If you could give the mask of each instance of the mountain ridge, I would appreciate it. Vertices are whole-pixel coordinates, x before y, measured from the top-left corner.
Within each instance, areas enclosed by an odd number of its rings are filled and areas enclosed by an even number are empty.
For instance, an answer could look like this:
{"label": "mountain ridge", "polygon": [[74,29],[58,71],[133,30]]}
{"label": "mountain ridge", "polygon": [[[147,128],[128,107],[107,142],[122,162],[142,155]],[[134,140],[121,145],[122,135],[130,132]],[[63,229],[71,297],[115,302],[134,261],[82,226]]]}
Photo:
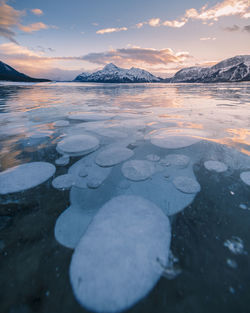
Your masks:
{"label": "mountain ridge", "polygon": [[45,79],[33,78],[29,76],[19,72],[12,67],[5,63],[1,61],[0,62],[0,81],[4,81],[23,82],[48,82],[51,80]]}
{"label": "mountain ridge", "polygon": [[103,69],[93,73],[89,73],[85,72],[77,76],[74,80],[76,82],[89,82],[112,83],[140,83],[155,82],[159,82],[163,79],[155,76],[148,71],[138,68],[132,67],[129,69],[120,68],[112,63],[108,63],[110,64],[105,65]]}

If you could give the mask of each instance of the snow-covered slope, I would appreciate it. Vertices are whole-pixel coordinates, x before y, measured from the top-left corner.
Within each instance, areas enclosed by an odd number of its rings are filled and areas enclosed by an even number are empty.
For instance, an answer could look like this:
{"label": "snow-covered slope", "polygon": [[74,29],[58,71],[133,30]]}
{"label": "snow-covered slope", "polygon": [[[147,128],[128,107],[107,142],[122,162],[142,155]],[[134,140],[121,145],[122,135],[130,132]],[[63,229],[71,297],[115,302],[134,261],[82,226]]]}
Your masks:
{"label": "snow-covered slope", "polygon": [[177,72],[168,82],[176,83],[179,82],[198,82],[196,83],[203,82],[219,82],[250,81],[250,55],[240,55],[242,56],[237,56],[222,61],[211,67],[204,68],[200,67],[195,67],[185,68]]}
{"label": "snow-covered slope", "polygon": [[3,62],[0,61],[0,81],[2,80],[9,81],[28,82],[39,82],[50,81],[46,79],[38,79],[30,77],[26,75],[15,70],[15,69],[8,65]]}
{"label": "snow-covered slope", "polygon": [[127,69],[120,68],[111,63],[106,65],[103,69],[98,71],[91,74],[87,73],[83,73],[76,77],[74,81],[85,82],[98,82],[121,83],[127,83],[134,82],[132,83],[145,82],[160,82],[161,78],[157,77],[146,71],[141,69],[132,67],[133,68]]}

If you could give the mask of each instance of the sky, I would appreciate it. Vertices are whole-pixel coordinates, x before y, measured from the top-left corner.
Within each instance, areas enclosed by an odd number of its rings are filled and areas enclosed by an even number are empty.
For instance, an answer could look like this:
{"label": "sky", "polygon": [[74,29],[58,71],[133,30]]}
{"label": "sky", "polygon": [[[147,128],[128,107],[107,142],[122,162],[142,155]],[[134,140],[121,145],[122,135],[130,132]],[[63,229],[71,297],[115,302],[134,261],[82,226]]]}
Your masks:
{"label": "sky", "polygon": [[0,60],[10,65],[19,71],[34,77],[41,77],[59,80],[70,80],[82,72],[91,72],[101,68],[106,64],[112,62],[118,66],[128,68],[133,66],[142,68],[162,77],[169,77],[181,68],[191,66],[210,66],[224,59],[238,55],[250,54],[250,0],[209,0],[205,2],[200,0],[185,1],[181,0],[76,0],[0,0]]}

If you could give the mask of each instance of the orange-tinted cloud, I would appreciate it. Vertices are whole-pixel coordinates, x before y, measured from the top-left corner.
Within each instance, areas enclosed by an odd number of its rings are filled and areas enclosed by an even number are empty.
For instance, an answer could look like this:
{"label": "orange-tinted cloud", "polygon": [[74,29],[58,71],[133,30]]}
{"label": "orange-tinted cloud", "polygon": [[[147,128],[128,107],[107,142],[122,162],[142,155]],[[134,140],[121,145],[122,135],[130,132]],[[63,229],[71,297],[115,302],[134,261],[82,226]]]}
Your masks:
{"label": "orange-tinted cloud", "polygon": [[127,27],[122,27],[118,28],[111,28],[101,29],[95,32],[98,34],[105,34],[110,33],[123,31],[127,31]]}
{"label": "orange-tinted cloud", "polygon": [[44,12],[40,9],[36,8],[35,9],[31,9],[31,12],[36,15],[42,15],[43,13]]}
{"label": "orange-tinted cloud", "polygon": [[37,22],[39,23],[35,23],[28,25],[19,25],[19,29],[25,32],[32,33],[30,32],[38,31],[44,29],[48,29],[49,27],[49,26],[41,22]]}

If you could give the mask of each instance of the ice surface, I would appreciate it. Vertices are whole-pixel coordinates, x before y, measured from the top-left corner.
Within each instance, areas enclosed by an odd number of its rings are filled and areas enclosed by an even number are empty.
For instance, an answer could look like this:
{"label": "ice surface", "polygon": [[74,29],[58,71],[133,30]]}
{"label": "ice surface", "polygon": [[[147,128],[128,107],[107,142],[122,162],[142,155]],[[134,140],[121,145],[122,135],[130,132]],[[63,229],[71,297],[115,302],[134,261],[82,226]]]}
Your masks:
{"label": "ice surface", "polygon": [[112,114],[104,114],[100,113],[84,112],[82,113],[70,113],[68,116],[68,118],[72,120],[89,121],[95,121],[108,120],[113,118],[115,116]]}
{"label": "ice surface", "polygon": [[174,166],[178,168],[186,168],[188,165],[190,161],[190,158],[188,156],[179,154],[170,154],[165,157],[165,158],[161,160],[161,164],[168,166],[170,165]]}
{"label": "ice surface", "polygon": [[124,163],[122,167],[122,172],[125,177],[133,181],[140,181],[145,180],[152,176],[155,172],[155,167],[154,163],[151,162],[146,160],[132,160]]}
{"label": "ice surface", "polygon": [[72,175],[68,174],[64,174],[64,175],[57,176],[52,182],[52,186],[57,189],[70,189],[74,183],[74,177]]}
{"label": "ice surface", "polygon": [[77,299],[81,305],[91,310],[98,312],[118,312],[127,309],[149,293],[161,276],[162,269],[157,260],[161,260],[162,264],[167,265],[171,234],[170,229],[170,224],[168,219],[159,208],[152,203],[140,197],[132,196],[121,196],[112,199],[103,206],[99,211],[78,244],[72,257],[70,268],[70,278],[74,293]]}
{"label": "ice surface", "polygon": [[242,172],[240,175],[241,180],[246,184],[249,186],[250,186],[250,171],[246,171],[248,172]]}
{"label": "ice surface", "polygon": [[131,150],[127,148],[123,148],[118,146],[118,147],[109,148],[102,151],[97,155],[96,159],[96,163],[100,166],[106,167],[115,165],[120,163],[128,159],[134,155],[134,152]]}
{"label": "ice surface", "polygon": [[200,186],[198,182],[194,179],[186,176],[178,176],[174,178],[173,183],[177,189],[185,193],[192,193],[190,194],[196,193],[200,191]]}
{"label": "ice surface", "polygon": [[218,161],[209,160],[209,161],[204,162],[204,165],[206,169],[210,171],[214,171],[219,173],[227,171],[228,167],[225,163]]}
{"label": "ice surface", "polygon": [[86,210],[82,208],[74,205],[65,210],[57,219],[54,232],[55,232],[55,237],[58,242],[64,246],[70,248],[74,249],[85,232],[90,222],[92,221],[94,212]]}
{"label": "ice surface", "polygon": [[146,156],[146,157],[148,161],[157,162],[161,159],[160,158],[158,155],[154,154],[150,154]]}
{"label": "ice surface", "polygon": [[37,186],[41,184],[47,180],[54,175],[55,171],[55,166],[49,163],[45,162],[32,162],[13,167],[0,173],[0,194],[5,194],[17,192],[29,189]]}
{"label": "ice surface", "polygon": [[99,140],[96,138],[92,136],[88,135],[74,135],[76,136],[71,136],[64,139],[60,142],[58,143],[57,147],[57,151],[62,154],[67,154],[73,156],[78,156],[87,154],[96,150],[99,146]]}
{"label": "ice surface", "polygon": [[54,121],[53,126],[58,127],[64,127],[69,125],[70,124],[69,121],[63,120],[59,120],[55,122]]}

